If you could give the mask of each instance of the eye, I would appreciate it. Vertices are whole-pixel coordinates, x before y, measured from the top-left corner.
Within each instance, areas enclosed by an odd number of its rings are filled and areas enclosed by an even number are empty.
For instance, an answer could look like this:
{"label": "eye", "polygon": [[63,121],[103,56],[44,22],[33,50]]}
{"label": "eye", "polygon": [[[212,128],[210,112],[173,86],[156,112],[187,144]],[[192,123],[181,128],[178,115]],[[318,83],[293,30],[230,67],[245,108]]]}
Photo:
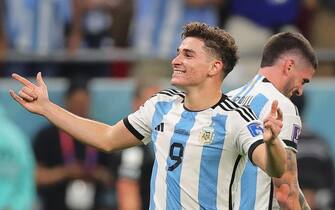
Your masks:
{"label": "eye", "polygon": [[190,58],[194,56],[190,53],[185,53],[185,57]]}
{"label": "eye", "polygon": [[303,85],[310,82],[310,80],[308,79],[303,79],[302,85],[303,83]]}

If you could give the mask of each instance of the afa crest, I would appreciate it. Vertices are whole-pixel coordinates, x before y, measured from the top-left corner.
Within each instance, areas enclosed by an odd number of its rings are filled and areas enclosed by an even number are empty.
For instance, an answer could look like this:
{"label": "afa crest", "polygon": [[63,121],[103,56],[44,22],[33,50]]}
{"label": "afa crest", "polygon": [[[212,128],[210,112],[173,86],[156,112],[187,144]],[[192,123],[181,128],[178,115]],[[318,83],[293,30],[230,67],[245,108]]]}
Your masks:
{"label": "afa crest", "polygon": [[204,127],[200,133],[200,142],[203,144],[209,144],[213,142],[214,136],[214,131],[213,127],[205,127],[205,129]]}

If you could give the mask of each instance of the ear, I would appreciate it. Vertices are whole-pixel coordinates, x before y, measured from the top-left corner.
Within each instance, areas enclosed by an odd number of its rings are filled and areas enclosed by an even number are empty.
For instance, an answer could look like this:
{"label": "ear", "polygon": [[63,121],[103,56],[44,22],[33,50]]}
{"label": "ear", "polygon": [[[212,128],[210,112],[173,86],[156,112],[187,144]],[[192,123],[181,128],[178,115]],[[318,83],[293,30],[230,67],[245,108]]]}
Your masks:
{"label": "ear", "polygon": [[291,71],[294,69],[295,65],[295,63],[293,59],[287,59],[284,64],[283,69],[283,71],[284,75],[288,75],[290,72]]}
{"label": "ear", "polygon": [[212,77],[218,74],[222,73],[224,73],[220,71],[223,71],[223,62],[219,60],[215,60],[215,62],[214,60],[210,70],[208,74],[209,74],[210,77]]}

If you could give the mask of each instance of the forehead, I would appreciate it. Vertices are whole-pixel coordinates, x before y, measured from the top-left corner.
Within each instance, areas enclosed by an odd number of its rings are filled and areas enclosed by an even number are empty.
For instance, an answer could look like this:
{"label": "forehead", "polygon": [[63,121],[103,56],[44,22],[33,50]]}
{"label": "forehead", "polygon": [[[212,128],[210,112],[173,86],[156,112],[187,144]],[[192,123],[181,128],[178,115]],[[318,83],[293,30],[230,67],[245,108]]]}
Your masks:
{"label": "forehead", "polygon": [[200,38],[190,37],[186,37],[181,43],[178,49],[180,50],[178,51],[187,50],[185,49],[196,51],[204,51],[204,42]]}
{"label": "forehead", "polygon": [[315,69],[314,68],[310,66],[306,66],[306,67],[299,71],[301,76],[305,78],[310,80],[310,78],[311,80],[315,72]]}

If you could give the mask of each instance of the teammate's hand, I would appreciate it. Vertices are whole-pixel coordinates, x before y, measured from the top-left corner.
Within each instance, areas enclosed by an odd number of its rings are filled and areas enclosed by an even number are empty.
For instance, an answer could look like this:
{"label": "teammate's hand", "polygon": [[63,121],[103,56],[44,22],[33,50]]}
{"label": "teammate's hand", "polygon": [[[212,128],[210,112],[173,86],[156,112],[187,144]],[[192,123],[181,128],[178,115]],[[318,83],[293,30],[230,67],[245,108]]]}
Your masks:
{"label": "teammate's hand", "polygon": [[41,72],[39,72],[36,77],[36,81],[37,81],[36,85],[25,78],[17,74],[12,74],[12,78],[15,80],[19,81],[23,86],[17,95],[13,90],[10,89],[9,92],[13,99],[15,100],[26,109],[31,112],[42,115],[44,110],[44,105],[49,102],[47,86],[46,85],[42,78]]}
{"label": "teammate's hand", "polygon": [[276,99],[272,104],[270,113],[268,115],[264,120],[264,131],[263,138],[265,143],[271,144],[278,136],[280,132],[283,125],[282,120],[283,122],[283,116],[282,112],[278,106],[278,102]]}

